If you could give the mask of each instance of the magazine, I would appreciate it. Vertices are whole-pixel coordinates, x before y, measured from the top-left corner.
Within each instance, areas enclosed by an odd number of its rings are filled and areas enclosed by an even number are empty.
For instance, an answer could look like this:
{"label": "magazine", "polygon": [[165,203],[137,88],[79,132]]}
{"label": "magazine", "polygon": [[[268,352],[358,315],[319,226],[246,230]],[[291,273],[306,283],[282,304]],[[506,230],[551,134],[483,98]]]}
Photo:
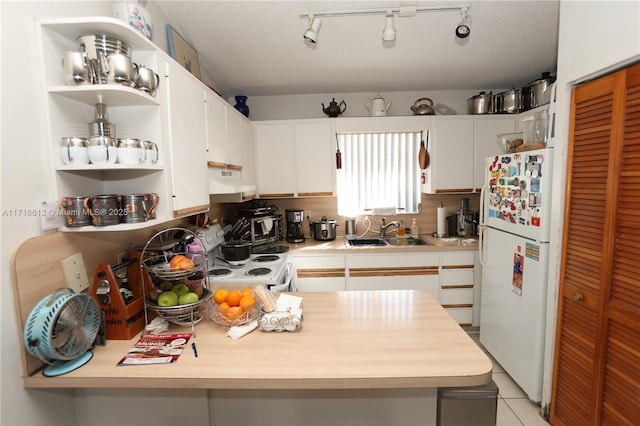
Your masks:
{"label": "magazine", "polygon": [[175,363],[183,351],[192,335],[191,333],[181,333],[179,334],[143,334],[130,351],[118,362],[117,366],[160,364]]}

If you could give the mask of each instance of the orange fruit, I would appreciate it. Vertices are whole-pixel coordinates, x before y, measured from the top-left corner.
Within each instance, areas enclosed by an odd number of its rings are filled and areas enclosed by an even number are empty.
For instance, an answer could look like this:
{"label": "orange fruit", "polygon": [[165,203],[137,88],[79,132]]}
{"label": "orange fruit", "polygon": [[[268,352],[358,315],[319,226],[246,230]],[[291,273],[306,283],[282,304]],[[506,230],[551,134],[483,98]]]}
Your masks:
{"label": "orange fruit", "polygon": [[230,291],[226,298],[226,302],[232,307],[238,307],[243,296],[240,290],[235,289],[231,291]]}
{"label": "orange fruit", "polygon": [[256,301],[253,297],[249,295],[250,296],[244,296],[241,300],[239,305],[243,310],[245,312],[250,311],[254,309],[256,305]]}
{"label": "orange fruit", "polygon": [[243,313],[244,312],[241,307],[237,306],[233,307],[231,307],[226,310],[225,316],[229,319],[231,320],[235,320],[239,318]]}
{"label": "orange fruit", "polygon": [[214,296],[213,296],[215,303],[219,305],[226,301],[227,295],[229,294],[228,290],[224,289],[225,288],[221,288],[215,291]]}
{"label": "orange fruit", "polygon": [[230,308],[230,306],[225,302],[221,302],[223,303],[219,304],[219,309],[221,313],[225,314]]}
{"label": "orange fruit", "polygon": [[241,290],[242,295],[245,296],[253,296],[253,290],[250,288],[245,288]]}
{"label": "orange fruit", "polygon": [[176,255],[170,260],[169,265],[172,271],[187,271],[193,269],[194,265],[192,261],[186,257],[182,255]]}

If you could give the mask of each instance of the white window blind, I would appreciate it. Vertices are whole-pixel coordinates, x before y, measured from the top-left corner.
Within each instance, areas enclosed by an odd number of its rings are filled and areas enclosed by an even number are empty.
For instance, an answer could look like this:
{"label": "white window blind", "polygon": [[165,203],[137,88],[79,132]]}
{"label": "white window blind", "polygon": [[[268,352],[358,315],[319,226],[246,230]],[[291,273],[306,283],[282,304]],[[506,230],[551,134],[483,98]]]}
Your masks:
{"label": "white window blind", "polygon": [[393,207],[401,213],[417,213],[420,201],[420,171],[418,161],[418,154],[422,132],[385,132],[383,133],[338,133],[338,143],[342,158],[342,168],[337,170],[338,214],[346,216],[352,216],[372,213],[367,209]]}

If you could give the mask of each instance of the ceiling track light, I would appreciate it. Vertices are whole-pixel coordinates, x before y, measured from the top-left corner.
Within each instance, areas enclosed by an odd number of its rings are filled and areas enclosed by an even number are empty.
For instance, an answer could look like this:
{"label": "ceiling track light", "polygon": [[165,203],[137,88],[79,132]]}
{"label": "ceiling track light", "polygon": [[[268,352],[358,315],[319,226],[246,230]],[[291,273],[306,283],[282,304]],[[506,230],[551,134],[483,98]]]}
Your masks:
{"label": "ceiling track light", "polygon": [[321,20],[317,16],[311,15],[308,15],[310,24],[309,28],[305,32],[303,36],[305,40],[313,44],[317,43],[318,36],[321,25]]}
{"label": "ceiling track light", "polygon": [[389,43],[395,41],[396,37],[396,31],[394,27],[395,13],[400,17],[410,17],[419,12],[458,11],[462,14],[462,21],[456,29],[456,36],[460,38],[466,38],[470,33],[470,29],[471,17],[466,13],[470,8],[470,4],[462,5],[447,5],[419,6],[415,4],[407,4],[399,6],[397,9],[359,9],[328,11],[300,12],[299,17],[308,17],[310,24],[309,28],[304,32],[304,39],[313,44],[317,43],[318,34],[321,24],[318,16],[328,17],[334,16],[381,14],[385,14],[385,28],[382,35],[383,42]]}
{"label": "ceiling track light", "polygon": [[471,16],[467,14],[468,8],[461,8],[461,14],[462,18],[460,24],[456,27],[455,34],[457,38],[463,39],[467,38],[470,34],[471,30]]}
{"label": "ceiling track light", "polygon": [[396,40],[396,30],[394,25],[395,18],[391,11],[386,13],[385,20],[385,27],[382,33],[382,38],[383,42],[392,42]]}

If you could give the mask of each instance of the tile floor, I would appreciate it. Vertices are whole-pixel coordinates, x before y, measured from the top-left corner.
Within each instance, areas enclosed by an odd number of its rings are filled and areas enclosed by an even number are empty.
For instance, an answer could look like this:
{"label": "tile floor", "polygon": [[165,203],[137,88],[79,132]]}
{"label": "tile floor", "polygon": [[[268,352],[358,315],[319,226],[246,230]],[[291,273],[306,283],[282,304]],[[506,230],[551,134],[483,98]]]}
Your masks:
{"label": "tile floor", "polygon": [[[528,400],[526,395],[497,362],[487,353],[494,363],[493,375],[493,379],[499,390],[499,394],[497,406],[497,417],[496,426],[539,426],[550,425],[539,413],[540,406]],[[470,337],[486,352],[479,341],[479,336],[470,333]]]}

